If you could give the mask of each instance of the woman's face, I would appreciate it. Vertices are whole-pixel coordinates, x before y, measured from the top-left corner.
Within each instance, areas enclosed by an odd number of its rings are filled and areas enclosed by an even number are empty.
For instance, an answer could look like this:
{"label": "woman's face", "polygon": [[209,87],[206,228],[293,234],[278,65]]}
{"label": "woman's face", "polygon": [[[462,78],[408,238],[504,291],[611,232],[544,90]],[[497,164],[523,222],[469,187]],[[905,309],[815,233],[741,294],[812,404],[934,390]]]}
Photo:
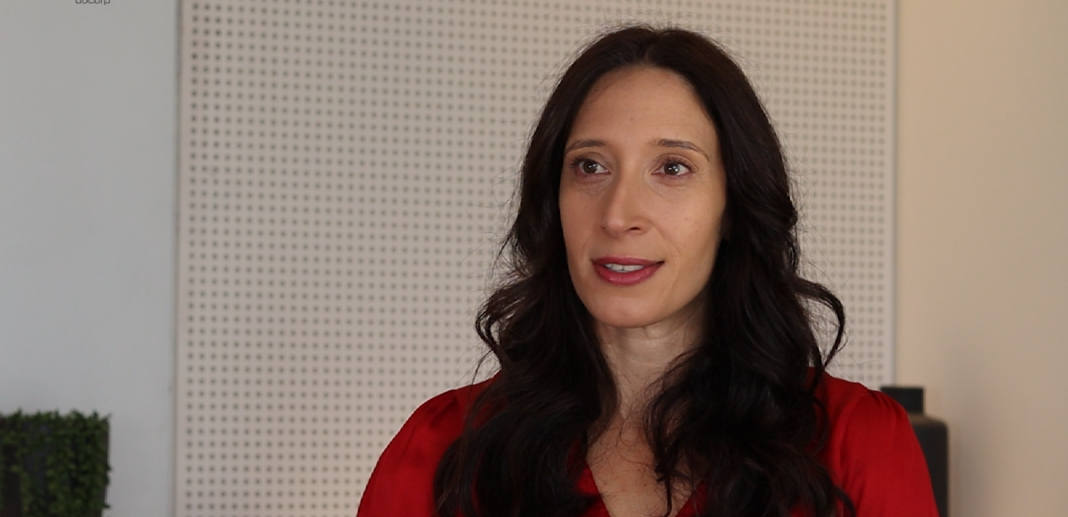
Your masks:
{"label": "woman's face", "polygon": [[560,187],[559,204],[570,277],[581,300],[599,324],[619,328],[662,328],[669,331],[694,325],[703,302],[701,294],[710,277],[721,235],[721,225],[726,203],[726,177],[720,158],[717,132],[690,85],[680,76],[662,68],[645,67],[616,70],[597,81],[578,113],[565,147]]}

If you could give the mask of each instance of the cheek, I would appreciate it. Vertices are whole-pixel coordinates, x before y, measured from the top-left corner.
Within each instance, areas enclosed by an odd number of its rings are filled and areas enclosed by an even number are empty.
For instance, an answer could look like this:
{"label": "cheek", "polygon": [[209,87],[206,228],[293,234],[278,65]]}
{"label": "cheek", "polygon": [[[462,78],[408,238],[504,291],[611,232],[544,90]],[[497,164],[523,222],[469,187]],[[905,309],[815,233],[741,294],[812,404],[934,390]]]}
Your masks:
{"label": "cheek", "polygon": [[581,203],[577,203],[566,194],[560,196],[559,208],[561,225],[567,253],[570,258],[576,246],[583,241],[584,225],[585,216],[581,208]]}
{"label": "cheek", "polygon": [[686,257],[691,267],[703,269],[708,268],[706,272],[710,272],[715,259],[718,247],[722,237],[721,213],[702,206],[699,210],[695,210],[691,216],[678,220],[678,224],[673,225],[675,229],[673,239],[679,247],[679,254]]}

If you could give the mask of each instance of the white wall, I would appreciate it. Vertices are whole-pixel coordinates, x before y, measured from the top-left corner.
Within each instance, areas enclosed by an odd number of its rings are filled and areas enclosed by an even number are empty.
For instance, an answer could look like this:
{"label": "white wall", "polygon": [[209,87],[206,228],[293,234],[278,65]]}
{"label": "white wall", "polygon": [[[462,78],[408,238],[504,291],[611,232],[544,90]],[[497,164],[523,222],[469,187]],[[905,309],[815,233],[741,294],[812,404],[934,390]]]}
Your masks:
{"label": "white wall", "polygon": [[930,411],[948,421],[951,435],[951,513],[956,516],[1065,515],[1068,507],[1068,259],[1068,2],[1058,0],[900,1],[898,245],[898,382],[926,384]]}
{"label": "white wall", "polygon": [[114,516],[163,516],[171,513],[173,453],[173,339],[177,4],[172,1],[111,0],[110,5],[79,5],[73,0],[6,0],[0,4],[0,412],[74,409],[111,414],[112,480],[108,499]]}

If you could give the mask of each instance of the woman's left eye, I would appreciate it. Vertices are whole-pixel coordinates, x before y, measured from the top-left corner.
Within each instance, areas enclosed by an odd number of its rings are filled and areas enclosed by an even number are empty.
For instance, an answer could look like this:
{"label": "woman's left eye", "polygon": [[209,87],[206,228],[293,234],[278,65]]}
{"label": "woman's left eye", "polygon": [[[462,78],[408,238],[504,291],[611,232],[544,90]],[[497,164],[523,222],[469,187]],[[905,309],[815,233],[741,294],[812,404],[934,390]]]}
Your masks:
{"label": "woman's left eye", "polygon": [[689,166],[681,162],[668,162],[662,166],[662,170],[665,175],[672,176],[679,176],[690,172],[691,170]]}

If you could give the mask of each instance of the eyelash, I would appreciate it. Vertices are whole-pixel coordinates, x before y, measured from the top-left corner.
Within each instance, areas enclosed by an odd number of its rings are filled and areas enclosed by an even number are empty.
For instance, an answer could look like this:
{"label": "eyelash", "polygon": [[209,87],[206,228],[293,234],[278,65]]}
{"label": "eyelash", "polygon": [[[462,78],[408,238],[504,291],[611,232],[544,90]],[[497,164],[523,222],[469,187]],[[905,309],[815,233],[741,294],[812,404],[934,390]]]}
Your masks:
{"label": "eyelash", "polygon": [[678,177],[686,174],[686,172],[675,174],[667,174],[666,168],[671,165],[678,165],[684,167],[689,173],[693,173],[694,167],[688,162],[684,160],[672,157],[662,163],[662,165],[656,170],[662,171],[666,176],[673,177]]}
{"label": "eyelash", "polygon": [[581,173],[585,173],[582,167],[586,164],[595,164],[602,169],[606,170],[608,169],[595,160],[583,157],[579,157],[572,160],[569,165],[569,168],[577,172]]}
{"label": "eyelash", "polygon": [[[676,157],[668,157],[655,169],[668,177],[679,177],[689,173],[693,173],[695,167],[687,161]],[[589,164],[595,164],[602,169],[608,171],[606,167],[595,160],[583,157],[579,157],[570,161],[569,168],[577,172],[587,175],[592,175],[597,173],[586,173],[582,166]],[[676,174],[668,174],[666,170],[670,166],[679,166],[684,167],[688,171]]]}

